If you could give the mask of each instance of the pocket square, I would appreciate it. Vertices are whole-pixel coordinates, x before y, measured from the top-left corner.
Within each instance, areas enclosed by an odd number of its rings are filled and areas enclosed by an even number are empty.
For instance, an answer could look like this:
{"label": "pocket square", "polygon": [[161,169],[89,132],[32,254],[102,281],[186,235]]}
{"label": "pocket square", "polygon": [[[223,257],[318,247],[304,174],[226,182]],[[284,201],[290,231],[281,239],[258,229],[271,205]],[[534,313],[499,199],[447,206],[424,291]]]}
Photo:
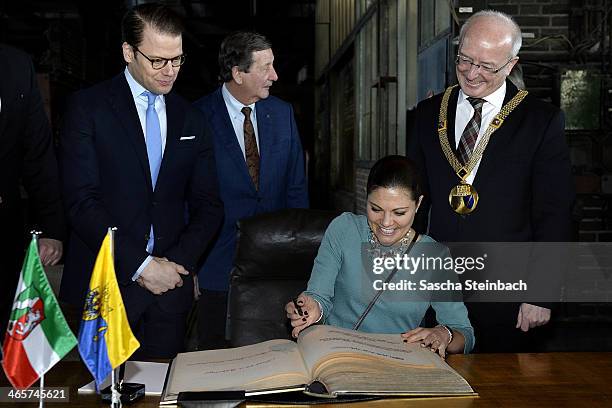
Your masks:
{"label": "pocket square", "polygon": [[190,140],[195,139],[196,136],[194,135],[190,136],[184,136],[180,137],[180,141],[185,140]]}

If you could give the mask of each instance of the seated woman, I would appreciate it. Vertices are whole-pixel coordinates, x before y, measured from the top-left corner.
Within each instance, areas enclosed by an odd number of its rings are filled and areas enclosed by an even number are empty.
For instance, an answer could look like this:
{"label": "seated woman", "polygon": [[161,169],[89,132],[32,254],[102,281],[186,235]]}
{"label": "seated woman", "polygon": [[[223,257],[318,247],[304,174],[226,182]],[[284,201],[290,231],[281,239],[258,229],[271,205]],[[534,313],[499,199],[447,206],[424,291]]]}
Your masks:
{"label": "seated woman", "polygon": [[[306,291],[299,295],[296,302],[290,302],[284,307],[293,327],[292,335],[296,337],[305,328],[320,321],[326,324],[352,329],[371,301],[373,296],[364,296],[364,274],[369,273],[363,263],[362,252],[385,254],[392,257],[405,253],[416,234],[411,227],[416,213],[423,197],[418,182],[418,172],[413,162],[402,156],[388,156],[379,160],[371,169],[367,183],[367,217],[350,213],[344,213],[332,221],[326,231],[317,255]],[[473,349],[474,336],[465,305],[461,302],[404,301],[398,300],[397,294],[383,292],[364,319],[358,330],[376,333],[402,333],[405,342],[418,342],[445,357],[446,353],[468,353]],[[431,328],[419,327],[428,307],[433,306],[439,326]],[[419,235],[413,247],[432,245],[436,242],[427,235]],[[400,272],[390,282],[399,282]],[[296,305],[300,307],[303,315],[299,314]],[[422,254],[421,249],[414,254]]]}

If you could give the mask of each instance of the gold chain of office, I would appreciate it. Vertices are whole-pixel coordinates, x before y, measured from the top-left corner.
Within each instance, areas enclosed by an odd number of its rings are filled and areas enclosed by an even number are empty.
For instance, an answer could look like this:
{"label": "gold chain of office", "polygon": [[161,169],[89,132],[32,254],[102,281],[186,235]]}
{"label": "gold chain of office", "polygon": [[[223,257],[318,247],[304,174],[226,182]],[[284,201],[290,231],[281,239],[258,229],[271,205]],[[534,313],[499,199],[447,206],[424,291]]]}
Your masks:
{"label": "gold chain of office", "polygon": [[463,183],[466,178],[480,160],[487,146],[491,136],[503,123],[506,118],[522,101],[527,96],[528,92],[524,90],[520,90],[508,103],[504,105],[492,121],[471,155],[467,164],[462,165],[452,150],[447,137],[447,116],[448,104],[452,90],[459,85],[454,85],[447,88],[442,99],[439,116],[438,133],[441,146],[446,158]]}

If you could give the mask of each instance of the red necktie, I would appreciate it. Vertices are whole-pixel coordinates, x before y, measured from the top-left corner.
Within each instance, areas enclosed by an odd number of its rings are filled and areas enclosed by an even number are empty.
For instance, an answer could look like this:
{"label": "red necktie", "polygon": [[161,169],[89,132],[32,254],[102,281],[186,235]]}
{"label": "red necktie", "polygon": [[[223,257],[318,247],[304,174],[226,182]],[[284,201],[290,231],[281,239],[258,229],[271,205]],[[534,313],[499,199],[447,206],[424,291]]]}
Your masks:
{"label": "red necktie", "polygon": [[260,159],[253,125],[250,117],[251,111],[251,107],[243,107],[241,111],[245,116],[244,125],[243,124],[245,150],[246,162],[249,174],[254,184],[256,191],[258,188]]}

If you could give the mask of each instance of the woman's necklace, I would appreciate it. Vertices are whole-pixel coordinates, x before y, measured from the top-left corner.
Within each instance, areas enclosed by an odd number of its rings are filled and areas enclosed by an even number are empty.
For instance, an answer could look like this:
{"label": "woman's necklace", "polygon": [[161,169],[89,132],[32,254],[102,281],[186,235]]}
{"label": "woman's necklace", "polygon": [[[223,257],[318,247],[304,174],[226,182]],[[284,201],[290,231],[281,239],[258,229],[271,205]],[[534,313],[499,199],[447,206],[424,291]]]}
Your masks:
{"label": "woman's necklace", "polygon": [[409,229],[405,236],[399,240],[399,245],[383,246],[378,240],[376,236],[370,227],[369,234],[369,239],[370,247],[369,251],[373,259],[374,258],[381,258],[394,257],[397,255],[402,256],[406,251],[413,239],[416,233],[413,229]]}

